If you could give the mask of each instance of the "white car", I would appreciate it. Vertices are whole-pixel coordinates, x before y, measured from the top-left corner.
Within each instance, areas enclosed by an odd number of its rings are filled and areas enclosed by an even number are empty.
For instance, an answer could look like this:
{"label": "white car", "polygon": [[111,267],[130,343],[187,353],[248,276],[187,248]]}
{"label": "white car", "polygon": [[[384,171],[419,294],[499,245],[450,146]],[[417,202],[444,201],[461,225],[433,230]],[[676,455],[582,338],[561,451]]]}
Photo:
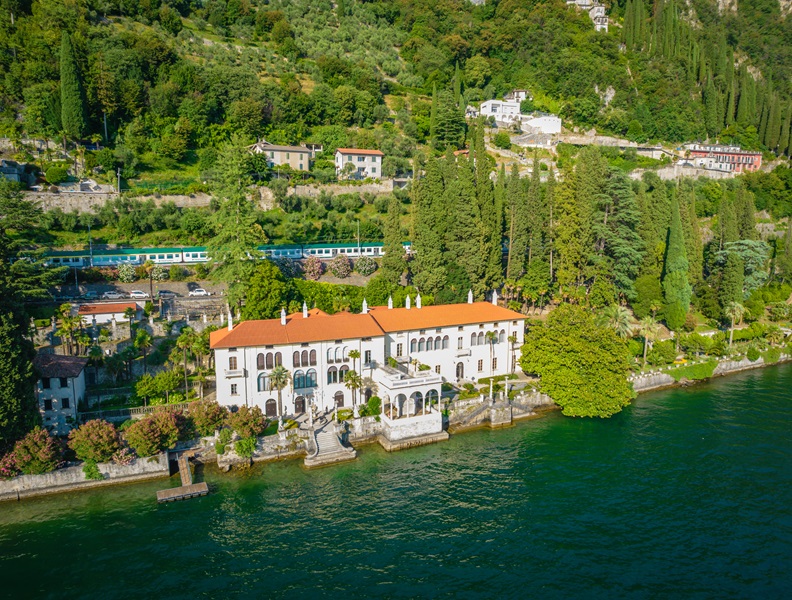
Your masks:
{"label": "white car", "polygon": [[124,297],[122,293],[115,291],[106,291],[108,292],[104,292],[101,296],[102,299],[115,300],[120,299]]}
{"label": "white car", "polygon": [[199,297],[210,296],[210,293],[206,290],[202,288],[198,288],[191,290],[188,295],[191,297]]}
{"label": "white car", "polygon": [[145,299],[150,297],[149,294],[143,291],[139,290],[134,290],[129,293],[129,297],[132,299]]}

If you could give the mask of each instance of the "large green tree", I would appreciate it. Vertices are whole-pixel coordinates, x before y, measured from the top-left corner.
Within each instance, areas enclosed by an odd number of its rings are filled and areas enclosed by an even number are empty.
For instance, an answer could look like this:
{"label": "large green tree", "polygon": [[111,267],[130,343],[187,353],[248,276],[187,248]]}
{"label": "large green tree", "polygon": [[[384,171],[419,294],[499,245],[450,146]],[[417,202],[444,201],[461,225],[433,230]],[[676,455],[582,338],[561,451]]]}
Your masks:
{"label": "large green tree", "polygon": [[664,272],[662,283],[665,304],[664,311],[666,322],[670,329],[678,331],[684,323],[690,306],[692,290],[688,277],[689,266],[686,255],[686,251],[677,199],[673,198],[671,208],[671,223],[669,229]]}
{"label": "large green tree", "polygon": [[389,200],[387,214],[383,228],[383,249],[384,255],[382,259],[379,276],[385,279],[389,284],[398,285],[406,268],[400,220],[401,214],[401,202],[393,195]]}
{"label": "large green tree", "polygon": [[78,66],[70,36],[67,32],[63,31],[61,39],[60,70],[61,104],[61,122],[64,133],[71,139],[78,139],[84,134],[86,127],[85,95],[81,76]]}
{"label": "large green tree", "polygon": [[608,417],[620,411],[635,395],[627,379],[630,363],[630,355],[625,342],[610,328],[598,326],[592,314],[577,306],[562,305],[552,312],[545,323],[531,328],[525,338],[520,363],[525,372],[539,375],[541,379],[541,390],[552,398],[566,416]]}

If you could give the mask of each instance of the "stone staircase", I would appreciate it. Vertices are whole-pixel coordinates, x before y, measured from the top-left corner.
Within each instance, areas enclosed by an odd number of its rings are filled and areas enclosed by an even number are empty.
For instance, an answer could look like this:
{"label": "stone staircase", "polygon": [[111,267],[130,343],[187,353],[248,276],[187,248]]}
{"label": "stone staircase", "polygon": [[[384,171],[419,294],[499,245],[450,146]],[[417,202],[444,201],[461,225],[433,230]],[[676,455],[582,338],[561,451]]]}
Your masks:
{"label": "stone staircase", "polygon": [[330,422],[322,426],[314,431],[314,438],[316,449],[313,454],[305,458],[304,465],[309,468],[313,468],[340,462],[354,460],[356,457],[356,451],[352,448],[344,446],[341,442],[336,432],[334,423]]}

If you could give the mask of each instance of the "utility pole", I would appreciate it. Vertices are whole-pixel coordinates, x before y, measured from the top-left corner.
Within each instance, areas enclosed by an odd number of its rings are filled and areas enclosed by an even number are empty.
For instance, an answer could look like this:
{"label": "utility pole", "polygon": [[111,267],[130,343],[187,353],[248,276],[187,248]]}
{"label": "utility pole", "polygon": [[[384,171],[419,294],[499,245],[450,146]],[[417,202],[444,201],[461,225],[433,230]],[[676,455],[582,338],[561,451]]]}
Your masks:
{"label": "utility pole", "polygon": [[92,247],[91,228],[90,224],[88,225],[89,245],[89,263],[92,268],[93,266]]}
{"label": "utility pole", "polygon": [[120,166],[117,170],[117,191],[120,196],[121,193],[121,171]]}
{"label": "utility pole", "polygon": [[361,255],[360,231],[360,222],[361,221],[357,220],[357,229],[358,257],[362,256]]}

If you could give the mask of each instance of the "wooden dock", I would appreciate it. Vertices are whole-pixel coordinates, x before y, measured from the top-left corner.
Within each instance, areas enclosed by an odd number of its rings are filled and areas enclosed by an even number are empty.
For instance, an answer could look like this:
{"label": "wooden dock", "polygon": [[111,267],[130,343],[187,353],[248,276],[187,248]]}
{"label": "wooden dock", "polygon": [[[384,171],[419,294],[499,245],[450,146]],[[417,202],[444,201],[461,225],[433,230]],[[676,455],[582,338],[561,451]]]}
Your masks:
{"label": "wooden dock", "polygon": [[170,502],[208,495],[208,486],[206,482],[192,483],[192,475],[189,464],[187,452],[181,452],[178,458],[179,471],[182,485],[179,487],[162,490],[157,492],[157,498],[158,502]]}

